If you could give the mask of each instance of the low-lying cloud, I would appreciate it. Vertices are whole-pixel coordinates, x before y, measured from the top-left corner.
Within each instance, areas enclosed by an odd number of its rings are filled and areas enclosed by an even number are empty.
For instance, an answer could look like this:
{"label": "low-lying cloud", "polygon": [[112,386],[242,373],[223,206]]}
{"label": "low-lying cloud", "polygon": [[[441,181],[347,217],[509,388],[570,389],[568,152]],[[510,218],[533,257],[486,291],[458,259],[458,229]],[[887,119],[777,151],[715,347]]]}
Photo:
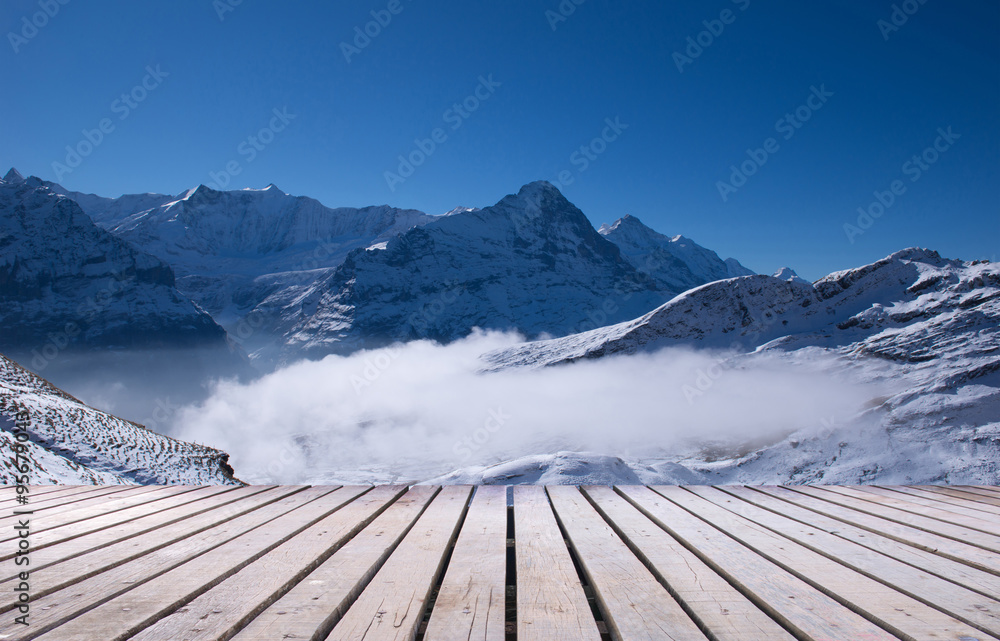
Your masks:
{"label": "low-lying cloud", "polygon": [[480,354],[520,342],[519,335],[496,333],[478,333],[446,346],[422,340],[390,348],[297,363],[250,383],[220,382],[206,402],[180,410],[170,431],[176,437],[216,446],[230,453],[239,478],[256,483],[415,481],[434,477],[456,469],[562,450],[587,451],[636,458],[661,458],[696,449],[700,442],[742,443],[779,438],[795,430],[848,421],[876,392],[845,381],[832,357],[820,355],[794,364],[778,355],[741,355],[679,349],[575,363],[538,370],[510,370],[482,375]]}

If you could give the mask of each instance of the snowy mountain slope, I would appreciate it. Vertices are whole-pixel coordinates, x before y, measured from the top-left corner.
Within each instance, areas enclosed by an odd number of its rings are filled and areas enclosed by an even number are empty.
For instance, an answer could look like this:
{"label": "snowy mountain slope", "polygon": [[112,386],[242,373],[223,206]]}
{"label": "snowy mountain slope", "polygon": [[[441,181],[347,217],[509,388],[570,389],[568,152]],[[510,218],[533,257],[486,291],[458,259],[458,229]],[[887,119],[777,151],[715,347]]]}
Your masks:
{"label": "snowy mountain slope", "polygon": [[[56,183],[32,177],[26,180],[33,186],[45,187],[54,193],[75,201],[91,219],[101,227],[107,229],[113,226],[116,222],[133,214],[154,208],[175,200],[176,196],[154,193],[132,194],[126,194],[116,198],[111,198],[69,190]],[[17,172],[14,168],[10,172]]]}
{"label": "snowy mountain slope", "polygon": [[[31,439],[24,457],[30,461],[29,481],[33,484],[240,484],[228,463],[228,455],[218,450],[173,439],[89,407],[0,355],[0,439],[8,452],[14,452],[14,420],[19,412],[27,412],[30,425],[27,429]],[[0,466],[0,483],[13,484],[16,476],[11,456],[6,456]]]}
{"label": "snowy mountain slope", "polygon": [[597,358],[621,353],[628,354],[669,345],[688,345],[697,347],[751,349],[757,345],[785,335],[792,329],[800,331],[820,328],[827,320],[826,316],[814,319],[819,300],[812,286],[779,280],[769,276],[757,275],[713,282],[687,291],[638,319],[565,337],[529,343],[484,355],[489,371],[524,366],[535,367],[552,365],[584,358]]}
{"label": "snowy mountain slope", "polygon": [[[768,355],[799,366],[833,357],[841,374],[871,390],[871,399],[846,420],[806,426],[762,444],[736,439],[722,444],[698,441],[696,435],[687,445],[623,461],[588,474],[622,480],[637,478],[643,483],[676,483],[678,464],[695,477],[681,482],[769,484],[788,483],[1000,483],[1000,265],[983,261],[966,262],[945,259],[929,250],[908,249],[866,266],[829,275],[812,285],[760,275],[723,281],[692,290],[638,320],[565,338],[533,343],[485,355],[489,369],[548,365],[681,344],[735,349],[722,357],[718,376]],[[503,475],[570,483],[575,477],[550,457],[509,460],[502,465]],[[492,469],[470,468],[447,475],[451,482],[496,478]],[[692,402],[711,402],[713,391],[711,382],[690,389]]]}
{"label": "snowy mountain slope", "polygon": [[732,258],[722,261],[715,252],[700,246],[684,236],[667,237],[646,226],[636,217],[627,215],[611,225],[602,225],[599,231],[604,237],[614,243],[621,249],[623,257],[637,269],[652,276],[661,290],[675,295],[709,282],[732,277],[754,274]]}
{"label": "snowy mountain slope", "polygon": [[174,288],[174,273],[166,263],[133,248],[120,239],[97,227],[75,202],[39,186],[31,186],[31,179],[19,182],[0,182],[0,349],[29,352],[54,342],[56,351],[72,348],[215,346],[228,349],[225,332],[210,317]]}
{"label": "snowy mountain slope", "polygon": [[422,337],[448,341],[467,335],[473,327],[518,330],[528,335],[572,333],[582,326],[599,326],[652,309],[665,299],[652,280],[624,260],[619,249],[594,230],[587,218],[548,182],[535,182],[486,209],[457,212],[390,239],[385,249],[353,252],[341,266],[283,313],[296,320],[284,336],[290,352],[322,354]]}
{"label": "snowy mountain slope", "polygon": [[[988,263],[966,263],[941,258],[936,252],[909,248],[865,267],[831,274],[813,284],[759,275],[717,281],[686,292],[639,319],[571,336],[532,343],[484,356],[491,370],[515,366],[543,366],[584,358],[593,358],[675,345],[751,350],[779,338],[788,346],[840,346],[869,340],[869,349],[905,331],[919,331],[917,324],[949,312],[953,322],[970,322],[986,310],[995,313],[999,267]],[[900,358],[920,358],[896,349],[895,355]],[[880,351],[889,355],[891,347]]]}
{"label": "snowy mountain slope", "polygon": [[254,374],[246,355],[228,339],[227,333],[208,314],[176,289],[172,268],[98,227],[75,202],[36,185],[31,178],[19,183],[0,182],[0,349],[4,354],[92,404],[150,425],[155,413],[163,419],[161,406],[198,401],[208,393],[208,382],[219,377],[248,377]]}
{"label": "snowy mountain slope", "polygon": [[25,181],[24,176],[15,168],[12,166],[2,180],[9,183],[14,184],[20,183]]}

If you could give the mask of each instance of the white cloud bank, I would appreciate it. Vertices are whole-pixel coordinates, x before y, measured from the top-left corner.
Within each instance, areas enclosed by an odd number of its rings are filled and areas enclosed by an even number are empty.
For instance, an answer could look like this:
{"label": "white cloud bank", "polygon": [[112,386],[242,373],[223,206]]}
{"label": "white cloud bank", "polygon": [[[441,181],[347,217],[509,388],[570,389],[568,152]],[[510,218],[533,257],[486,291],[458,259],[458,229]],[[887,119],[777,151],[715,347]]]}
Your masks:
{"label": "white cloud bank", "polygon": [[842,425],[880,391],[850,382],[837,361],[827,355],[793,365],[778,355],[741,356],[677,349],[584,362],[533,371],[516,370],[480,375],[480,354],[519,342],[516,334],[480,333],[446,346],[424,341],[313,362],[302,361],[246,385],[222,381],[207,402],[178,411],[170,434],[227,450],[239,477],[255,483],[423,481],[459,468],[566,450],[595,452],[635,458],[658,457],[694,448],[693,442],[744,442],[776,439],[795,430],[827,424],[831,419]]}

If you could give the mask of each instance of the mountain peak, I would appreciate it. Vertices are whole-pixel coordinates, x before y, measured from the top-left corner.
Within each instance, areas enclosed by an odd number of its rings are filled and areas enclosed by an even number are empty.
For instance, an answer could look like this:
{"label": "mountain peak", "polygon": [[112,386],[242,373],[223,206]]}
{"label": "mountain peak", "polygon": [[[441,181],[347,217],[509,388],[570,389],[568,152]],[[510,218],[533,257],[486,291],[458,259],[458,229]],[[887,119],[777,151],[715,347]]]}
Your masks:
{"label": "mountain peak", "polygon": [[15,168],[12,166],[3,179],[5,182],[17,184],[25,182],[24,176]]}
{"label": "mountain peak", "polygon": [[911,247],[896,252],[887,257],[890,260],[913,261],[930,263],[931,264],[936,264],[942,261],[942,258],[938,252],[933,250],[917,247]]}
{"label": "mountain peak", "polygon": [[444,217],[450,216],[458,214],[474,212],[480,211],[480,208],[475,207],[471,207],[459,206],[441,215]]}
{"label": "mountain peak", "polygon": [[773,274],[773,277],[784,281],[804,283],[809,283],[808,281],[802,278],[792,269],[788,267],[782,267]]}
{"label": "mountain peak", "polygon": [[598,231],[600,234],[605,236],[613,232],[627,230],[633,230],[637,232],[651,233],[659,235],[659,234],[644,224],[636,217],[630,214],[627,214],[610,225],[606,224],[602,224]]}
{"label": "mountain peak", "polygon": [[515,194],[509,194],[494,206],[486,208],[484,212],[501,212],[519,225],[532,221],[539,225],[566,224],[576,229],[580,234],[597,237],[597,233],[585,215],[562,194],[558,188],[546,181],[536,181],[525,185]]}
{"label": "mountain peak", "polygon": [[559,189],[549,182],[545,180],[540,180],[527,183],[519,190],[518,195],[522,197],[535,194],[541,194],[558,195],[559,197],[563,197]]}
{"label": "mountain peak", "polygon": [[195,188],[188,190],[184,195],[183,200],[211,197],[222,192],[202,184]]}

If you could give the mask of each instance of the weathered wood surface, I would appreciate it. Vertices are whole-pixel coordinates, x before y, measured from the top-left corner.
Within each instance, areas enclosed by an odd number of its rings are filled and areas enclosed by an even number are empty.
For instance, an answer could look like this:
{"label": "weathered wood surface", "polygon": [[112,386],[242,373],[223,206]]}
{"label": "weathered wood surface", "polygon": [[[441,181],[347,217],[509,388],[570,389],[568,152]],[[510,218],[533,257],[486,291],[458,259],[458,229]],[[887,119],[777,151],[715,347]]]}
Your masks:
{"label": "weathered wood surface", "polygon": [[505,599],[507,518],[506,486],[482,486],[477,489],[451,558],[432,611],[425,637],[425,641],[505,641]]}
{"label": "weathered wood surface", "polygon": [[415,638],[433,588],[443,568],[445,557],[458,531],[472,488],[465,486],[452,486],[443,488],[366,588],[327,637],[331,641],[399,641]]}
{"label": "weathered wood surface", "polygon": [[518,486],[513,489],[514,502],[517,603],[517,634],[520,641],[596,641],[600,638],[598,628],[590,610],[583,587],[553,513],[544,488],[537,486]]}
{"label": "weathered wood surface", "polygon": [[[13,487],[0,487],[0,582],[0,639],[60,641],[270,641],[294,639],[446,641],[693,640],[741,641],[942,639],[960,641],[1000,638],[1000,490],[984,486],[788,487],[699,486],[541,487],[385,486],[133,487],[29,487],[28,506],[17,504]],[[20,531],[13,528],[26,518],[30,523],[28,553],[19,554]],[[30,593],[26,626],[16,620],[23,615],[21,591]]]}
{"label": "weathered wood surface", "polygon": [[639,557],[656,575],[701,626],[711,631],[719,641],[741,641],[755,639],[766,639],[776,641],[793,641],[794,637],[721,576],[717,574],[697,556],[643,514],[609,486],[585,487],[585,492],[606,519]]}

